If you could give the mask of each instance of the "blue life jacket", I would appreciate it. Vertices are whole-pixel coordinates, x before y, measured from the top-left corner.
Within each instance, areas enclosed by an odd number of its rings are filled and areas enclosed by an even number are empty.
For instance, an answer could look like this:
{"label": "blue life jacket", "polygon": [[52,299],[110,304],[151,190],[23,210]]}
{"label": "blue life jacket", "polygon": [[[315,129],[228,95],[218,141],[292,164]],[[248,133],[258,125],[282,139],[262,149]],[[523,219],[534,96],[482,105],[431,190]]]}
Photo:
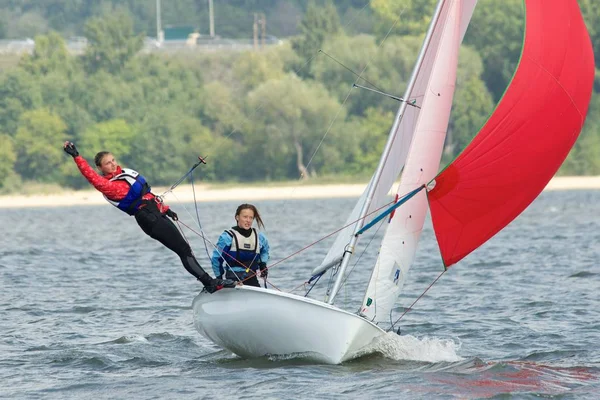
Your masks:
{"label": "blue life jacket", "polygon": [[142,197],[146,194],[150,192],[151,189],[145,178],[134,170],[122,168],[122,173],[109,180],[112,181],[121,180],[126,182],[131,186],[127,194],[122,200],[118,201],[112,200],[105,196],[105,199],[111,204],[130,215],[134,215],[138,207],[142,201]]}
{"label": "blue life jacket", "polygon": [[228,252],[223,254],[223,257],[226,263],[235,271],[258,271],[260,260],[261,262],[260,256],[259,235],[253,227],[252,232],[249,237],[245,237],[240,233],[233,229],[224,231],[232,237],[232,243]]}

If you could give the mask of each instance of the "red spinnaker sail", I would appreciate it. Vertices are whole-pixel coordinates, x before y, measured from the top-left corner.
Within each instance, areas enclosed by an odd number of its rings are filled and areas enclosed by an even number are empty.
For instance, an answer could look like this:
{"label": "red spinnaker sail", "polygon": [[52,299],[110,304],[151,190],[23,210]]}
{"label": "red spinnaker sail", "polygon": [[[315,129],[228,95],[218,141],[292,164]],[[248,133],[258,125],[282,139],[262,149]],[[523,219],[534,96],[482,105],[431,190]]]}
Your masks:
{"label": "red spinnaker sail", "polygon": [[446,268],[457,262],[488,240],[518,216],[540,193],[561,165],[575,142],[584,123],[592,91],[594,76],[594,60],[591,42],[576,0],[525,0],[526,14],[525,40],[520,62],[512,81],[493,114],[471,143],[435,180],[435,187],[428,193],[433,225]]}

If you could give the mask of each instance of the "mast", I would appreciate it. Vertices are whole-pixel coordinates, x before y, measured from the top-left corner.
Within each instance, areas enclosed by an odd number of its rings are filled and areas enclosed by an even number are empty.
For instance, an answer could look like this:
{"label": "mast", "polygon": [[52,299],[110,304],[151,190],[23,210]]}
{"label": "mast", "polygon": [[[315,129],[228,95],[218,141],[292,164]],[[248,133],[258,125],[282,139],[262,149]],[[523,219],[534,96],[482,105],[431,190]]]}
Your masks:
{"label": "mast", "polygon": [[162,30],[161,23],[161,2],[160,0],[156,0],[156,38],[158,45],[162,44],[163,40]]}
{"label": "mast", "polygon": [[398,110],[379,163],[372,180],[370,182],[366,200],[362,207],[356,224],[354,230],[352,238],[343,257],[339,271],[330,296],[327,302],[332,305],[336,296],[340,289],[344,279],[347,268],[355,248],[358,238],[357,234],[364,225],[364,220],[374,195],[375,189],[392,148],[396,133],[414,87],[419,72],[423,64],[427,48],[431,42],[434,29],[439,19],[444,4],[447,0],[439,0],[414,67],[407,87],[403,97],[405,100],[401,104]]}
{"label": "mast", "polygon": [[211,38],[215,38],[214,18],[213,0],[208,0],[209,6],[209,33]]}

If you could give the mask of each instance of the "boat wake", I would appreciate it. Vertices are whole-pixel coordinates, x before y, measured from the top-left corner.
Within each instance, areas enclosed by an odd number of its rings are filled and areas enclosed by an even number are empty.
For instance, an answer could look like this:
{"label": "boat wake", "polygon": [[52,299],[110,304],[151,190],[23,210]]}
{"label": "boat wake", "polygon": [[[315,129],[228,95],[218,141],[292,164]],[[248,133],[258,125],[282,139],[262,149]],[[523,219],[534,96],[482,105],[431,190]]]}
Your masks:
{"label": "boat wake", "polygon": [[361,350],[359,357],[374,353],[378,353],[387,358],[392,359],[397,361],[401,360],[420,361],[433,363],[442,362],[455,362],[465,360],[457,354],[461,345],[453,340],[430,337],[425,337],[420,339],[410,335],[398,335],[392,332],[386,334],[377,338],[368,346]]}

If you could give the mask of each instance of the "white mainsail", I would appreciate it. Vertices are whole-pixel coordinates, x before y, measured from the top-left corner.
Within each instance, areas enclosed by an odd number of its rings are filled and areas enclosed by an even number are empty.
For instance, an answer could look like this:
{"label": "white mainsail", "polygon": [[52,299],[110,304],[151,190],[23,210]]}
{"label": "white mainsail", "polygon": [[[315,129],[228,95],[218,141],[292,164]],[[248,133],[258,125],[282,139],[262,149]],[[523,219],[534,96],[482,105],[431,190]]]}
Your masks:
{"label": "white mainsail", "polygon": [[[416,121],[408,121],[415,126],[412,141],[397,193],[400,197],[433,179],[438,172],[449,120],[455,86],[459,47],[476,3],[472,0],[447,0],[444,5],[424,61],[429,71],[427,78],[413,95],[421,109]],[[395,211],[382,242],[379,255],[360,310],[360,314],[376,322],[390,321],[390,312],[401,290],[408,271],[413,262],[428,207],[426,194],[423,190]]]}
{"label": "white mainsail", "polygon": [[[410,102],[415,101],[419,107],[409,106],[405,110],[398,128],[393,133],[393,143],[388,157],[384,165],[378,182],[373,183],[373,178],[357,202],[344,225],[348,226],[338,233],[336,239],[320,266],[316,267],[312,272],[314,276],[340,261],[354,231],[354,226],[353,222],[358,220],[362,209],[366,201],[370,185],[375,184],[375,191],[367,212],[369,214],[380,208],[390,200],[388,196],[393,184],[404,167],[422,105],[424,95],[429,85],[432,76],[434,63],[430,61],[436,56],[442,36],[441,30],[436,28],[438,32],[433,36],[425,57],[425,61],[421,69],[417,73],[414,87],[407,100]],[[477,0],[453,0],[447,2],[446,11],[449,3],[459,2],[463,11],[459,13],[460,41],[462,41],[477,2]],[[364,219],[363,224],[368,223],[378,213],[374,213]],[[438,28],[442,27],[446,24],[438,24]]]}

